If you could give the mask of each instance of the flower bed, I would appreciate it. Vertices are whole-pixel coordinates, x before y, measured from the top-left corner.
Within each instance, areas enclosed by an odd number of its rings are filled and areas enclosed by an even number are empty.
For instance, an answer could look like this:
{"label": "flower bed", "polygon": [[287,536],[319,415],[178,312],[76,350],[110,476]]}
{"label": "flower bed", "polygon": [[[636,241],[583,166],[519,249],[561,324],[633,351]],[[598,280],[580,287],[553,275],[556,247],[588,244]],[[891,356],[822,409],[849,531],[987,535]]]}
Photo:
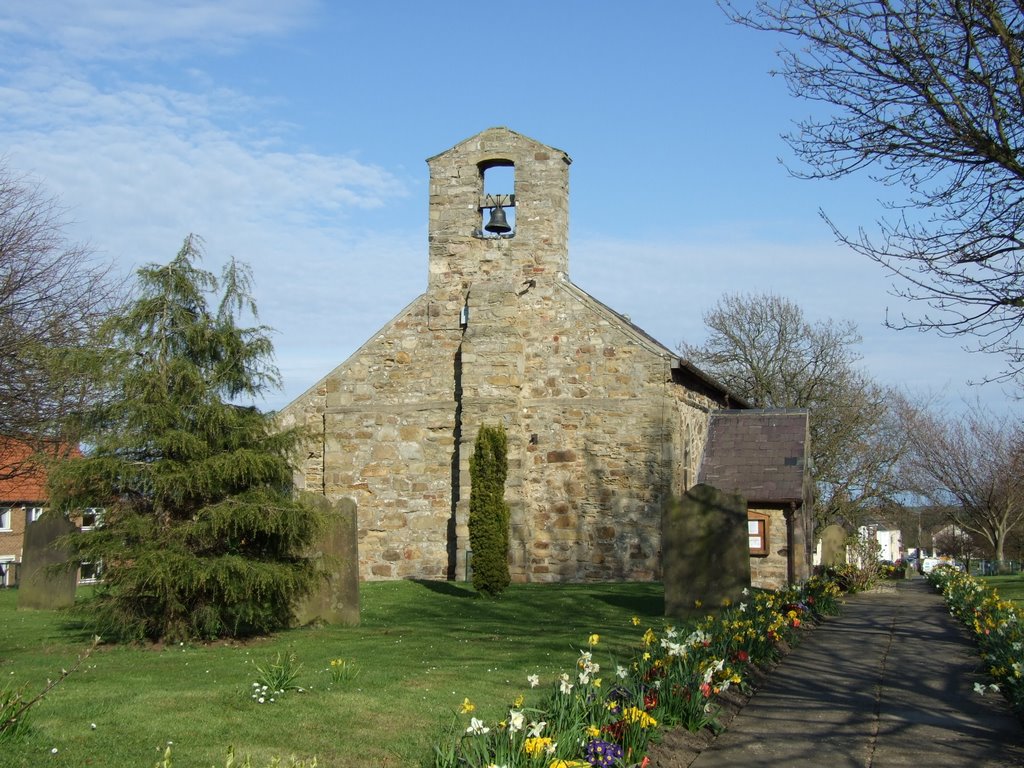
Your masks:
{"label": "flower bed", "polygon": [[[507,716],[498,722],[486,722],[474,716],[475,705],[467,699],[436,747],[433,768],[588,768],[592,766],[646,766],[648,747],[660,727],[681,727],[692,731],[717,727],[717,697],[734,685],[744,686],[754,666],[774,662],[781,643],[792,643],[803,621],[837,612],[840,590],[834,582],[817,576],[802,586],[776,592],[750,591],[741,602],[680,626],[665,625],[659,633],[649,626],[639,636],[634,656],[624,663],[599,661],[600,635],[590,634],[572,669],[545,683],[546,693],[535,706],[526,706],[524,694],[511,703]],[[543,686],[537,674],[526,678],[531,689]],[[639,634],[641,621],[632,619]]]}
{"label": "flower bed", "polygon": [[961,621],[973,634],[982,657],[994,682],[988,686],[976,685],[976,690],[980,693],[1001,691],[1018,714],[1024,715],[1024,629],[1014,604],[1010,601],[1000,599],[996,590],[985,585],[983,581],[952,568],[940,567],[928,574],[929,581],[942,591],[952,615]]}

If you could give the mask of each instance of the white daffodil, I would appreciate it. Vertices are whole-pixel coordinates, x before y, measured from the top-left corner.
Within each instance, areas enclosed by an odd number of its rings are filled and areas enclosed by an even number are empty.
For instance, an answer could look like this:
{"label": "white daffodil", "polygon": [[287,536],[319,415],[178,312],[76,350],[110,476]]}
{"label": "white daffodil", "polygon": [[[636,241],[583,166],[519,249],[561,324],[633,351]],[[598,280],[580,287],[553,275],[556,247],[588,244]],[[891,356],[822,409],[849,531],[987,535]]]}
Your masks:
{"label": "white daffodil", "polygon": [[514,710],[510,710],[509,717],[508,726],[510,734],[515,733],[523,729],[525,724],[525,717],[522,711]]}
{"label": "white daffodil", "polygon": [[574,686],[569,681],[570,679],[567,673],[563,673],[560,677],[559,687],[562,694],[569,694]]}

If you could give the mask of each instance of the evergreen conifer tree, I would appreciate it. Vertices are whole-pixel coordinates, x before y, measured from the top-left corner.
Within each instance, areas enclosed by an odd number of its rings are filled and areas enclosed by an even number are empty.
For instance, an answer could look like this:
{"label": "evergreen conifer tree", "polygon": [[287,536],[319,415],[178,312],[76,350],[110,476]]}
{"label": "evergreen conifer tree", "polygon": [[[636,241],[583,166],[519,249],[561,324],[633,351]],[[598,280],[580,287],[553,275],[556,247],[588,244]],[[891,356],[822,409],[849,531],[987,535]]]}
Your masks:
{"label": "evergreen conifer tree", "polygon": [[[313,563],[302,555],[319,534],[323,521],[317,512],[292,496],[289,455],[298,435],[273,428],[272,416],[233,401],[260,395],[279,381],[266,326],[238,324],[244,316],[256,317],[248,268],[231,260],[220,278],[196,266],[202,255],[200,240],[191,235],[169,265],[149,265],[138,271],[138,297],[103,329],[103,347],[91,360],[90,372],[101,380],[108,397],[79,416],[76,426],[86,448],[85,457],[56,466],[51,475],[51,502],[57,508],[103,507],[102,525],[72,537],[78,560],[102,564],[102,582],[85,610],[92,626],[106,639],[169,641],[260,634],[289,625],[293,602],[313,588],[317,575]],[[211,307],[207,299],[219,293],[219,304]]]}
{"label": "evergreen conifer tree", "polygon": [[507,437],[503,426],[492,427],[481,424],[470,463],[471,487],[469,525],[470,545],[472,552],[472,582],[475,589],[484,595],[493,596],[501,593],[510,583],[508,560],[510,516],[508,506],[504,500],[505,482],[507,474]]}

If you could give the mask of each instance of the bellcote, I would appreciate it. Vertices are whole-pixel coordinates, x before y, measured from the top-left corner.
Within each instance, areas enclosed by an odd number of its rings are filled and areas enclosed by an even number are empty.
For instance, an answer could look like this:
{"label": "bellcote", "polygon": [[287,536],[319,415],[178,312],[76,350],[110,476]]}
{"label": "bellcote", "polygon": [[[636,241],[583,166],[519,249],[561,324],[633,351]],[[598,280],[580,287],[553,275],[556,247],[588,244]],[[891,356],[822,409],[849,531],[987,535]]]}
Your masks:
{"label": "bellcote", "polygon": [[464,294],[476,283],[483,281],[546,281],[568,275],[568,170],[571,160],[566,153],[499,126],[484,131],[427,160],[430,172],[429,215],[429,260],[428,293]]}

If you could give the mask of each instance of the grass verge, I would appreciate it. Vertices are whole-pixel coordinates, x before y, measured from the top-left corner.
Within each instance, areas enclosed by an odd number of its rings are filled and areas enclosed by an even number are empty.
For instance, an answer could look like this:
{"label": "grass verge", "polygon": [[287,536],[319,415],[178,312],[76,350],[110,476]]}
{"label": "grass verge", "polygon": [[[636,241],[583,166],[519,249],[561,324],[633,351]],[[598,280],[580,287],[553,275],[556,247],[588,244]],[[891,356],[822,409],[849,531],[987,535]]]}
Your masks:
{"label": "grass verge", "polygon": [[1019,608],[1024,609],[1024,575],[1020,574],[1012,575],[979,577],[979,581],[983,584],[997,591],[1000,597],[1004,599],[1013,601]]}
{"label": "grass verge", "polygon": [[[625,656],[637,635],[631,617],[657,627],[663,620],[663,596],[661,584],[513,585],[498,599],[479,599],[469,587],[458,582],[368,582],[361,585],[362,622],[359,627],[302,628],[248,643],[146,647],[100,646],[78,671],[33,710],[25,734],[3,745],[3,766],[102,766],[108,768],[154,766],[172,741],[175,766],[222,766],[228,745],[264,764],[273,756],[317,757],[321,766],[398,768],[417,765],[428,756],[434,739],[467,697],[478,703],[483,717],[498,718],[505,703],[523,693],[530,702],[529,673],[550,676],[572,665],[591,632],[600,632],[604,649]],[[73,663],[89,644],[89,636],[59,613],[16,610],[16,590],[0,590],[0,685],[27,685],[30,694]],[[284,658],[300,666],[293,682],[301,688],[259,702],[251,696],[260,671]],[[338,659],[357,674],[338,675]]]}

